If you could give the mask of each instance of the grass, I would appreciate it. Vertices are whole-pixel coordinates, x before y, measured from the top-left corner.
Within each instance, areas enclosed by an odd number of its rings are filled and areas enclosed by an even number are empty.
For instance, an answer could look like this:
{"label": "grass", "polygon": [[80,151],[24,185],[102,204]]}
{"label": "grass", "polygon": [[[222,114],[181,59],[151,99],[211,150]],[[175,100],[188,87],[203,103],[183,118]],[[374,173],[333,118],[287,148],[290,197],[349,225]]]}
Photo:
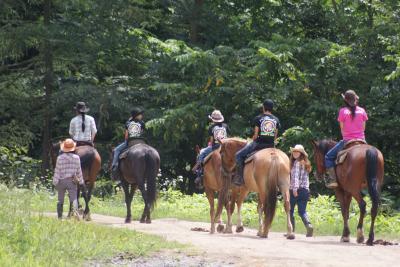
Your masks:
{"label": "grass", "polygon": [[43,193],[35,193],[31,191],[14,189],[10,190],[0,184],[0,201],[1,205],[0,214],[0,266],[75,266],[91,260],[98,260],[110,258],[120,253],[128,253],[135,256],[141,256],[151,252],[163,249],[184,248],[184,246],[175,242],[168,242],[163,238],[125,229],[119,229],[71,220],[59,220],[31,213],[32,207],[36,210],[47,210],[54,201],[50,195]]}
{"label": "grass", "polygon": [[[178,191],[170,190],[160,193],[152,218],[175,218],[193,221],[200,221],[209,222],[209,205],[205,195],[197,194],[192,196],[184,195]],[[314,226],[316,235],[341,235],[343,227],[342,216],[338,204],[333,197],[325,196],[319,196],[310,200],[307,208],[310,219]],[[117,194],[104,200],[97,198],[93,199],[91,207],[92,212],[107,215],[126,217],[126,210],[122,191]],[[375,230],[376,238],[392,239],[400,239],[400,213],[393,212],[392,216],[381,214],[377,217]],[[43,192],[37,193],[28,193],[33,195],[30,204],[32,210],[44,210],[55,211],[56,201],[56,196]],[[246,227],[258,228],[258,218],[255,202],[246,202],[242,209],[242,219]],[[272,231],[286,232],[286,218],[282,203],[278,202],[276,214],[272,227]],[[352,201],[349,222],[353,237],[355,233],[359,215],[359,209],[355,201]],[[132,205],[133,218],[138,220],[143,209],[143,204],[142,199],[138,191],[134,198]],[[296,214],[296,232],[301,233],[305,233],[305,229],[300,219]],[[370,217],[367,213],[364,223],[365,233],[369,233]],[[371,206],[370,199],[366,198],[368,212]],[[233,223],[236,224],[236,217],[234,214]]]}

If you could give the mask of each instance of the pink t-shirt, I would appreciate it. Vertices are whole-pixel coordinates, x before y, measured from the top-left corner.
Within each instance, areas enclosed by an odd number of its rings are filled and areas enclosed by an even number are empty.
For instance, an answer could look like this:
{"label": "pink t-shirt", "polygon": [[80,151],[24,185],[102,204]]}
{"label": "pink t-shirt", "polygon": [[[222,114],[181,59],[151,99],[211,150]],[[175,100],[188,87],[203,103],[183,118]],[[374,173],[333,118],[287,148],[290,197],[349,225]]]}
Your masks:
{"label": "pink t-shirt", "polygon": [[352,118],[350,109],[346,107],[341,108],[339,112],[338,121],[343,123],[342,135],[344,140],[347,141],[353,139],[365,139],[364,126],[364,122],[368,120],[368,117],[366,111],[362,108],[357,106],[356,109],[355,116],[356,117]]}

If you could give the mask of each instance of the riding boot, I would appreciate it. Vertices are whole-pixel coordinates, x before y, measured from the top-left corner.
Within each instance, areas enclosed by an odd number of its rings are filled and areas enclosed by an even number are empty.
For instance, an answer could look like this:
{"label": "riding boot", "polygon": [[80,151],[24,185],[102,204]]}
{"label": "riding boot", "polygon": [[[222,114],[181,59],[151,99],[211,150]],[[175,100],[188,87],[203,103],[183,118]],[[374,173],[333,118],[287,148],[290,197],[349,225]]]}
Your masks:
{"label": "riding boot", "polygon": [[306,215],[305,215],[300,218],[302,219],[304,226],[305,226],[307,231],[306,236],[307,237],[312,237],[313,235],[313,227],[309,220],[308,216]]}
{"label": "riding boot", "polygon": [[57,211],[58,219],[62,219],[63,208],[63,204],[58,203],[57,206]]}
{"label": "riding boot", "polygon": [[233,183],[237,186],[240,186],[244,184],[243,173],[243,166],[238,164],[236,167],[236,171],[233,179]]}
{"label": "riding boot", "polygon": [[194,181],[197,186],[199,189],[203,188],[203,178],[204,174],[203,167],[203,163],[200,163],[199,166],[196,171],[196,177],[195,181]]}
{"label": "riding boot", "polygon": [[328,175],[328,177],[326,181],[326,187],[330,189],[334,189],[334,188],[338,187],[336,172],[334,167],[327,169]]}
{"label": "riding boot", "polygon": [[290,221],[292,225],[293,232],[295,232],[295,220],[294,216],[290,216]]}

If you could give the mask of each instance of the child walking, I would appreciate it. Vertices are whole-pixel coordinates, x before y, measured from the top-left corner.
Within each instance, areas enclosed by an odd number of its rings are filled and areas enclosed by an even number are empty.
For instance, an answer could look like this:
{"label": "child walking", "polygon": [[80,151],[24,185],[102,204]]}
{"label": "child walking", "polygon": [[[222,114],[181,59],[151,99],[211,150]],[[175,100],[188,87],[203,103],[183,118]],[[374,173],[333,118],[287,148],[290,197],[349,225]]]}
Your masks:
{"label": "child walking", "polygon": [[313,228],[310,222],[306,211],[307,205],[308,200],[310,195],[309,188],[309,174],[311,171],[311,164],[308,158],[308,155],[305,150],[303,146],[298,144],[293,148],[290,149],[291,153],[290,162],[291,173],[290,188],[290,219],[293,226],[293,232],[295,228],[294,210],[297,203],[298,209],[298,213],[302,220],[307,230],[307,237],[313,237]]}

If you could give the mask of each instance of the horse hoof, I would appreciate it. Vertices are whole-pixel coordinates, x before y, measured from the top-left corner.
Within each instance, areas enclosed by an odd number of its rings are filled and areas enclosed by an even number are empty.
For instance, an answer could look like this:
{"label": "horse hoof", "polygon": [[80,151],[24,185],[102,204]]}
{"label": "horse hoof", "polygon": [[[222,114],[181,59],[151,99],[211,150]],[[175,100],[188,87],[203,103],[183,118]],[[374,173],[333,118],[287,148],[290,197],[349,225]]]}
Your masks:
{"label": "horse hoof", "polygon": [[368,239],[366,243],[367,246],[373,246],[374,244],[373,245],[373,240],[369,239]]}
{"label": "horse hoof", "polygon": [[237,226],[236,228],[236,232],[239,233],[240,233],[244,231],[244,227],[242,226]]}
{"label": "horse hoof", "polygon": [[295,239],[295,235],[293,234],[287,234],[286,237],[288,240],[294,240]]}
{"label": "horse hoof", "polygon": [[125,221],[126,224],[130,224],[131,223],[131,219],[130,218],[126,218]]}
{"label": "horse hoof", "polygon": [[217,232],[220,233],[224,232],[224,225],[221,224],[217,226]]}
{"label": "horse hoof", "polygon": [[146,219],[145,223],[147,224],[151,224],[151,219]]}
{"label": "horse hoof", "polygon": [[361,237],[357,237],[357,243],[360,244],[364,243],[364,236],[359,236]]}
{"label": "horse hoof", "polygon": [[268,235],[266,234],[260,234],[259,237],[262,238],[266,238],[264,239],[268,238]]}
{"label": "horse hoof", "polygon": [[261,237],[261,233],[259,232],[257,232],[257,236],[260,237]]}
{"label": "horse hoof", "polygon": [[341,240],[340,241],[344,243],[346,243],[350,242],[350,238],[348,237],[341,237]]}
{"label": "horse hoof", "polygon": [[225,228],[227,229],[224,230],[224,234],[232,234],[232,232],[233,234],[232,229]]}

